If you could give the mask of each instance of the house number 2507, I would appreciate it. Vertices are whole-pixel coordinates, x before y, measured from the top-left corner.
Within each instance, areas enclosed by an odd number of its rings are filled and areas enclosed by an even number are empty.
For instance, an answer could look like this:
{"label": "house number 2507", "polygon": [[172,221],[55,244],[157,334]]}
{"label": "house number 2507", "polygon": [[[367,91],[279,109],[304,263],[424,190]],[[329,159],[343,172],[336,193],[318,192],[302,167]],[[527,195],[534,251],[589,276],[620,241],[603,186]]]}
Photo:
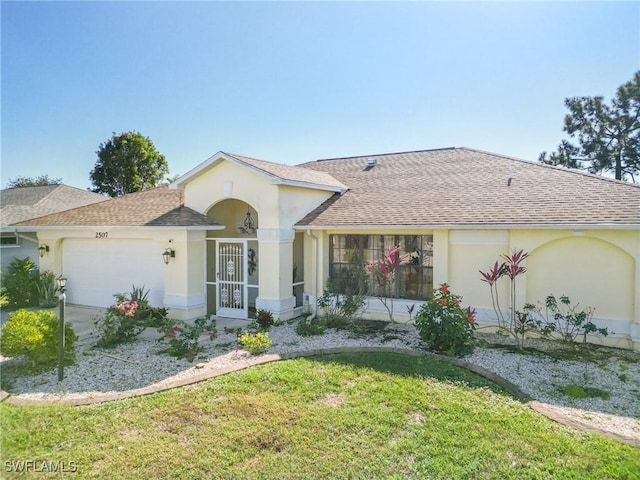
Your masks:
{"label": "house number 2507", "polygon": [[104,239],[108,238],[108,232],[96,232],[95,234],[95,238],[98,239]]}

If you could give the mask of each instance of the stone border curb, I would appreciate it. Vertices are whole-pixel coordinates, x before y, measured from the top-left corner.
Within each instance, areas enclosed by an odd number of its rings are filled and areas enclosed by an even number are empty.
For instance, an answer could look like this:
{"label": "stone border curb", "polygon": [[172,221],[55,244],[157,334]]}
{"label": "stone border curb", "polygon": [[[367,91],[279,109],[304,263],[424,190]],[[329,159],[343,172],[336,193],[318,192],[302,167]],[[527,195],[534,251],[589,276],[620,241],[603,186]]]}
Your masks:
{"label": "stone border curb", "polygon": [[121,400],[148,395],[198,383],[206,380],[256,366],[282,360],[346,353],[380,352],[401,354],[418,357],[430,356],[439,360],[468,370],[480,375],[497,384],[515,398],[523,403],[536,412],[556,422],[584,432],[597,434],[636,448],[640,448],[640,439],[602,430],[564,415],[551,405],[539,402],[533,399],[512,383],[500,376],[484,368],[461,359],[437,354],[430,352],[399,348],[387,347],[375,347],[338,347],[300,351],[286,354],[266,354],[248,360],[240,361],[231,367],[205,371],[200,374],[167,382],[159,382],[149,386],[127,391],[91,395],[81,398],[35,399],[12,395],[4,391],[0,391],[0,402],[18,406],[49,406],[53,405],[82,406]]}

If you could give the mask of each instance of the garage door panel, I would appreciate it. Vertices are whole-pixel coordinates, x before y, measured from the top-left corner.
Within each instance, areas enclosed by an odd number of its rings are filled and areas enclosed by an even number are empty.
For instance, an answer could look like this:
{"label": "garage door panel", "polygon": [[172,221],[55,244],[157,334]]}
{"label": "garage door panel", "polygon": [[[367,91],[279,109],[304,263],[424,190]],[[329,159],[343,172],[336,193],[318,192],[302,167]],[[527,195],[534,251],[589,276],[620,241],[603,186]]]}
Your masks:
{"label": "garage door panel", "polygon": [[102,239],[98,240],[88,239],[66,239],[63,244],[63,271],[68,280],[67,285],[67,302],[75,304],[106,307],[114,303],[114,293],[129,293],[134,285],[149,290],[149,302],[155,306],[162,306],[164,294],[163,262],[153,243],[147,240]]}

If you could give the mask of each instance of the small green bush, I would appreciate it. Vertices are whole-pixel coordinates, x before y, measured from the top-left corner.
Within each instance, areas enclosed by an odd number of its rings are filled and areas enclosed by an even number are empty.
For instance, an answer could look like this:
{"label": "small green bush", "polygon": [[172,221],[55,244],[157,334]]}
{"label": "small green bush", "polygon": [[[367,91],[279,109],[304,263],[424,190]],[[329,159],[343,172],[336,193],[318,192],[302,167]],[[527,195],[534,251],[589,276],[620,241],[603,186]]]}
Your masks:
{"label": "small green bush", "polygon": [[36,288],[38,277],[36,265],[31,261],[29,257],[22,259],[16,259],[10,263],[7,274],[3,278],[3,287],[8,300],[8,308],[20,308],[37,305],[38,294]]}
{"label": "small green bush", "polygon": [[472,308],[463,309],[460,305],[462,297],[451,293],[446,283],[441,285],[439,289],[435,290],[432,298],[420,308],[415,321],[416,327],[422,340],[426,342],[429,350],[452,356],[461,356],[472,352],[474,348],[473,336],[475,328],[475,312]]}
{"label": "small green bush", "polygon": [[308,319],[312,317],[308,317],[299,320],[298,324],[296,325],[295,330],[297,334],[304,337],[320,335],[324,334],[327,328],[325,322],[318,318],[317,317],[310,320]]}
{"label": "small green bush", "polygon": [[271,345],[271,341],[269,337],[268,333],[258,332],[256,333],[246,333],[242,334],[238,337],[238,341],[250,354],[255,355],[259,354],[267,350]]}
{"label": "small green bush", "polygon": [[565,396],[582,399],[583,398],[594,398],[599,397],[605,399],[610,399],[610,394],[603,390],[595,388],[587,387],[583,387],[579,385],[570,384],[565,386],[562,390],[562,392]]}
{"label": "small green bush", "polygon": [[187,361],[192,362],[198,353],[202,352],[202,347],[199,342],[200,336],[207,331],[212,339],[216,336],[216,320],[212,318],[208,320],[204,316],[195,320],[194,325],[191,325],[185,322],[179,322],[161,327],[157,330],[163,335],[158,341],[169,341],[169,348],[167,352],[169,355],[177,357],[184,357]]}
{"label": "small green bush", "polygon": [[[59,320],[53,312],[47,311],[32,312],[22,309],[11,315],[2,329],[0,340],[0,353],[5,356],[14,356],[23,355],[35,364],[44,365],[57,364],[59,339]],[[70,323],[65,323],[65,361],[72,361],[75,349],[74,345],[77,338]]]}

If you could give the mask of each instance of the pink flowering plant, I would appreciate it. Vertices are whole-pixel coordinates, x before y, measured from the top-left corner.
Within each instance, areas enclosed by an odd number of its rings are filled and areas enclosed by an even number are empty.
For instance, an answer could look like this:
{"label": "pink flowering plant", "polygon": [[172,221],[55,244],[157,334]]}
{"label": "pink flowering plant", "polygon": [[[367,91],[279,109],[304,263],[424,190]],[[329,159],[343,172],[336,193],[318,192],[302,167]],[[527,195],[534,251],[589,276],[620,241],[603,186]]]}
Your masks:
{"label": "pink flowering plant", "polygon": [[472,353],[474,348],[475,310],[471,306],[463,308],[461,304],[462,297],[451,292],[448,284],[442,283],[439,288],[434,290],[434,296],[421,306],[415,318],[415,325],[422,340],[426,343],[429,350],[451,356],[461,356]]}
{"label": "pink flowering plant", "polygon": [[137,301],[128,302],[118,303],[111,307],[122,312],[125,317],[134,318],[138,309],[139,305]]}
{"label": "pink flowering plant", "polygon": [[133,286],[131,292],[127,294],[118,294],[114,295],[116,302],[107,309],[104,316],[97,319],[95,324],[99,334],[97,347],[108,348],[124,343],[132,341],[147,327],[155,324],[160,325],[165,323],[168,312],[166,308],[154,308],[149,305],[148,298],[149,291],[141,287]]}

